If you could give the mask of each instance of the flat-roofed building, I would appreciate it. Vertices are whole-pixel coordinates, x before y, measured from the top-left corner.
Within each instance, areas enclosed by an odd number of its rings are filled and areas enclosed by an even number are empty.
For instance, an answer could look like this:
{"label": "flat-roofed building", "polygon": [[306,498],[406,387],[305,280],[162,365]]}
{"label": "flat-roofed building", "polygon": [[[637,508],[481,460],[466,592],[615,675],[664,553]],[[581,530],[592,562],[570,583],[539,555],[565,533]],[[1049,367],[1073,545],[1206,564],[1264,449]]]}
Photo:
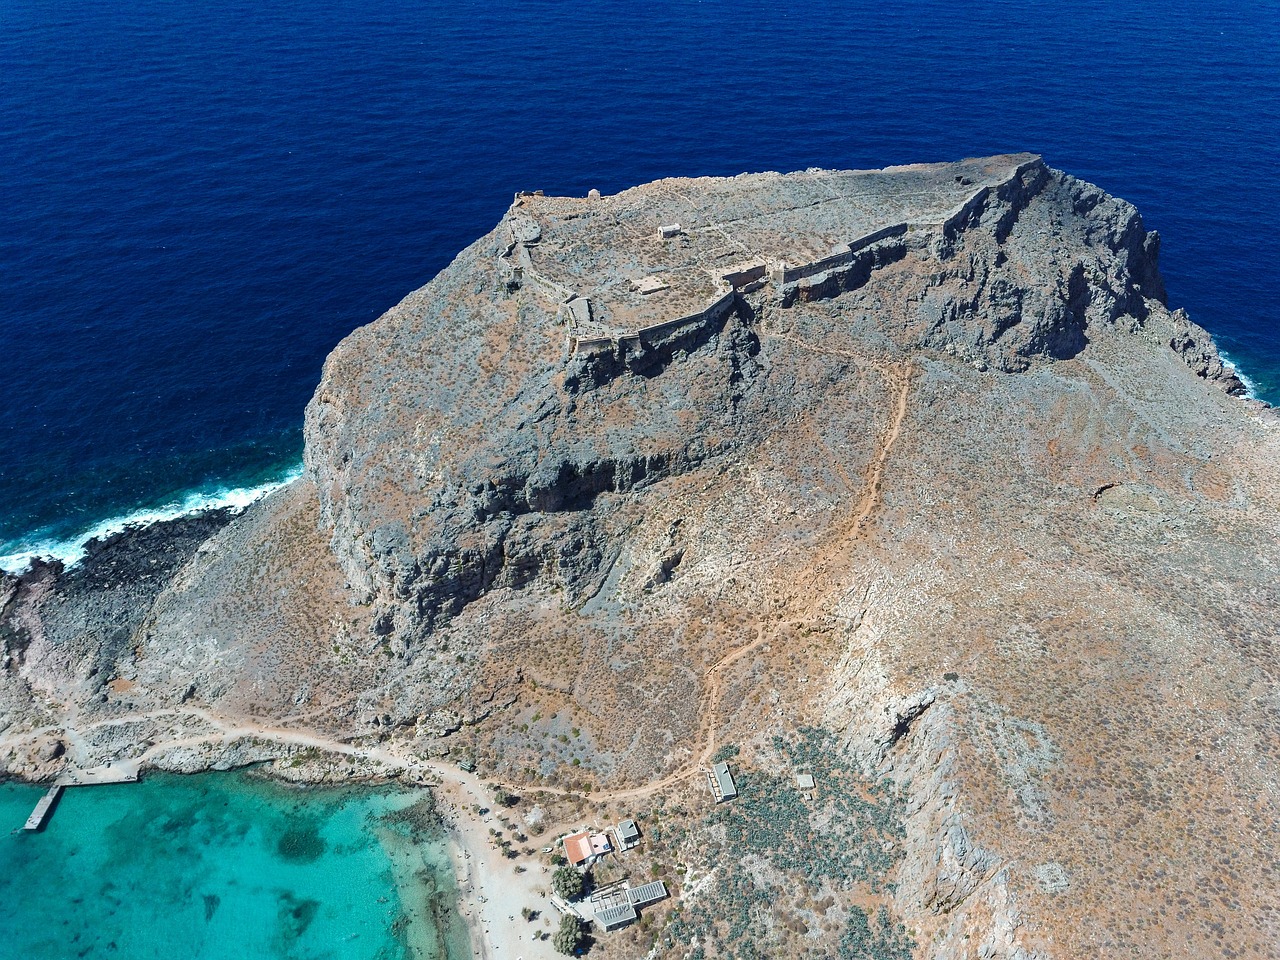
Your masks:
{"label": "flat-roofed building", "polygon": [[665,898],[668,894],[663,881],[654,881],[627,890],[627,899],[634,907],[641,907]]}
{"label": "flat-roofed building", "polygon": [[626,819],[619,822],[616,831],[620,847],[625,850],[635,846],[639,843],[640,837],[640,832],[634,820],[630,819]]}
{"label": "flat-roofed building", "polygon": [[589,901],[595,920],[606,930],[616,929],[637,919],[639,908],[666,898],[668,893],[663,882],[655,881],[636,887],[630,887],[624,881],[608,885],[592,894]]}
{"label": "flat-roofed building", "polygon": [[638,914],[634,906],[627,901],[618,905],[600,909],[595,912],[595,920],[607,931],[627,924],[637,919]]}
{"label": "flat-roofed building", "polygon": [[727,762],[723,761],[714,764],[708,774],[708,780],[717,803],[727,801],[737,796],[737,790]]}

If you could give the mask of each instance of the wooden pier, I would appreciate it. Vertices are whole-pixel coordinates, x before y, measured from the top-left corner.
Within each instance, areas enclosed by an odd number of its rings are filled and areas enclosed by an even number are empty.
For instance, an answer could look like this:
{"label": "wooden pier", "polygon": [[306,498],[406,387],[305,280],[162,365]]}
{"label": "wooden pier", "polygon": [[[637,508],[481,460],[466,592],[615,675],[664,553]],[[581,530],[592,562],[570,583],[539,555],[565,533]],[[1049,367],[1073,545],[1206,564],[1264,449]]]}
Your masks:
{"label": "wooden pier", "polygon": [[24,829],[28,831],[38,831],[44,826],[64,788],[62,784],[54,784],[38,802],[35,808],[25,824]]}

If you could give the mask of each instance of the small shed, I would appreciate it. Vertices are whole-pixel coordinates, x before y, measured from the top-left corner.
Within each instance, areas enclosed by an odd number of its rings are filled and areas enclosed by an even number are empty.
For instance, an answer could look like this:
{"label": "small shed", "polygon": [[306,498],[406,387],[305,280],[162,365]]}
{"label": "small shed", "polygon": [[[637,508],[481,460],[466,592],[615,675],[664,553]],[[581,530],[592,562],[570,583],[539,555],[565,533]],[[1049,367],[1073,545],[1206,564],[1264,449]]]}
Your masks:
{"label": "small shed", "polygon": [[735,798],[738,793],[727,761],[714,763],[708,776],[716,802],[723,802]]}

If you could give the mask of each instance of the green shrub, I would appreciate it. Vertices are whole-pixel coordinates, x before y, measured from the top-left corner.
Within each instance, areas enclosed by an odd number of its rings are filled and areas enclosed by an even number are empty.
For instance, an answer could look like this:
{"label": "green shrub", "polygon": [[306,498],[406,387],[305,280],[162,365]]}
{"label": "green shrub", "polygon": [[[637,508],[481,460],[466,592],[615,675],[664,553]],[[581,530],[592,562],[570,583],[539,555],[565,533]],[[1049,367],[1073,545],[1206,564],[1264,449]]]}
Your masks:
{"label": "green shrub", "polygon": [[564,916],[553,938],[553,945],[557,952],[566,955],[572,955],[582,944],[585,939],[581,923],[575,916]]}
{"label": "green shrub", "polygon": [[575,900],[582,896],[585,886],[583,875],[571,867],[565,866],[557,869],[552,878],[552,889],[555,894],[566,900]]}

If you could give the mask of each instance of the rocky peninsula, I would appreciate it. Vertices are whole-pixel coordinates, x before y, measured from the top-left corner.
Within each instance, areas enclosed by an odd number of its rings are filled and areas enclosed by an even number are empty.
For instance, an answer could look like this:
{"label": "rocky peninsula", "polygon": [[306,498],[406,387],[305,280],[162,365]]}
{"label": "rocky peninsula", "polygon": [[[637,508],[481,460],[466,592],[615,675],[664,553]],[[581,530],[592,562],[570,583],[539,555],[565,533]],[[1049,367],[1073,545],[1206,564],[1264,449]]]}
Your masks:
{"label": "rocky peninsula", "polygon": [[[333,350],[306,415],[305,475],[238,515],[204,516],[121,535],[69,570],[47,565],[0,581],[0,770],[33,781],[110,769],[200,771],[258,763],[294,781],[393,776],[437,784],[482,879],[516,899],[475,901],[493,955],[551,956],[550,945],[505,912],[544,893],[546,860],[533,850],[575,825],[639,821],[643,845],[598,866],[597,881],[661,877],[671,897],[627,929],[598,936],[593,954],[618,957],[839,956],[884,958],[1269,957],[1280,939],[1279,768],[1280,418],[1245,392],[1202,328],[1168,305],[1158,266],[1159,240],[1131,205],[1025,154],[941,164],[660,181],[608,196],[517,195],[503,220],[424,287]],[[704,770],[730,761],[740,795],[716,805]],[[492,809],[500,804],[513,848],[495,846]]]}

